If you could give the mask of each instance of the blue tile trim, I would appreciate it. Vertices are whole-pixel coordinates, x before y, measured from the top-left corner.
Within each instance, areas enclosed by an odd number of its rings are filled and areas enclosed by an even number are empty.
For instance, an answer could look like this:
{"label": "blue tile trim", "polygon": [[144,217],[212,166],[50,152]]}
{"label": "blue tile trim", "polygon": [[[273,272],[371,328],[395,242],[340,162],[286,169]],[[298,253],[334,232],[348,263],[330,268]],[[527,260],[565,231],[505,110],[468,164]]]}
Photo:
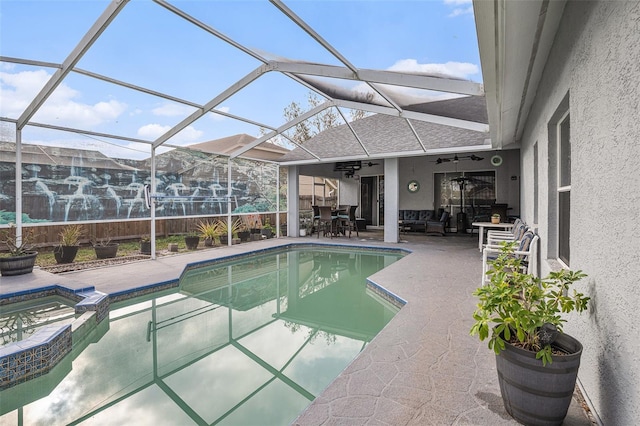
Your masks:
{"label": "blue tile trim", "polygon": [[0,349],[0,391],[44,374],[52,368],[72,350],[72,341],[71,324],[63,327],[44,327],[36,332],[31,338],[20,342],[15,342]]}
{"label": "blue tile trim", "polygon": [[367,279],[367,287],[396,307],[401,308],[408,303],[407,301],[399,296],[371,280]]}

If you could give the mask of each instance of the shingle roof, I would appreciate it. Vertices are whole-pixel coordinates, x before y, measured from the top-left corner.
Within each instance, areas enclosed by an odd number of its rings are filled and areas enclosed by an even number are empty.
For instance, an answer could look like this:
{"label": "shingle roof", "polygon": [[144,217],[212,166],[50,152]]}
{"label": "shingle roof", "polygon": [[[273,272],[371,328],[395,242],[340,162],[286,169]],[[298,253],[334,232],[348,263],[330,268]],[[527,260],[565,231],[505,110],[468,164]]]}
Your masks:
{"label": "shingle roof", "polygon": [[[454,147],[488,146],[488,134],[460,128],[409,119],[411,127],[406,119],[382,114],[375,114],[350,123],[371,156],[383,157],[387,154],[406,152],[423,152]],[[346,124],[323,131],[305,142],[303,146],[321,158],[332,158],[366,156],[367,154]],[[486,105],[483,97],[472,96],[414,105],[410,108],[426,113],[441,115],[446,111],[447,115],[461,119],[483,123],[487,121]],[[279,162],[314,160],[314,157],[299,147],[281,157]],[[411,126],[415,129],[420,141],[414,135]]]}

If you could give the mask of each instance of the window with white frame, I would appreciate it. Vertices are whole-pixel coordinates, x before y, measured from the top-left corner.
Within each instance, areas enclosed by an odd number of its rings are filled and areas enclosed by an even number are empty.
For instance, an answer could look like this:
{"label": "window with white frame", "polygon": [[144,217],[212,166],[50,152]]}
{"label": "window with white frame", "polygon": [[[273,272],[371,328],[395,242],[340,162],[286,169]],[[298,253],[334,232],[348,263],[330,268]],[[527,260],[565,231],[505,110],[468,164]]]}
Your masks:
{"label": "window with white frame", "polygon": [[571,151],[570,128],[570,115],[568,110],[565,115],[560,119],[557,125],[557,139],[558,143],[557,168],[558,173],[557,182],[557,202],[558,212],[557,216],[558,244],[558,259],[563,262],[568,267],[570,263],[570,207],[571,177]]}

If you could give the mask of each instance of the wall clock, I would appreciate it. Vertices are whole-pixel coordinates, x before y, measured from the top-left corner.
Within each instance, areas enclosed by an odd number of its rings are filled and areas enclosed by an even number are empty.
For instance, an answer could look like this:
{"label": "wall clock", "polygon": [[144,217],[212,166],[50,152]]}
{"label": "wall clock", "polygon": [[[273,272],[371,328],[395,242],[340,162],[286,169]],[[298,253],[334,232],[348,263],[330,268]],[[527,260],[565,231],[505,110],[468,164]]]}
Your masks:
{"label": "wall clock", "polygon": [[408,191],[412,193],[418,192],[420,185],[416,180],[413,180],[409,182],[407,186]]}

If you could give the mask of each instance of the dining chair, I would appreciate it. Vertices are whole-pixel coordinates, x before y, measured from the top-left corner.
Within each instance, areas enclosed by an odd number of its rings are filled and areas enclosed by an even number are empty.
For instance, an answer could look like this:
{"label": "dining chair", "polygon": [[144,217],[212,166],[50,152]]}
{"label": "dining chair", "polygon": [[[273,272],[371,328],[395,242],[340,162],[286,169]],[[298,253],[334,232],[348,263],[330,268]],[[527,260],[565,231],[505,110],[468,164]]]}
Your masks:
{"label": "dining chair", "polygon": [[[331,206],[318,206],[319,210],[319,217],[318,221],[319,227],[322,226],[324,235],[326,236],[327,230],[327,224],[329,227],[329,232],[332,239],[333,236],[335,219],[332,215],[332,211]],[[318,228],[318,237],[319,239],[320,232]]]}
{"label": "dining chair", "polygon": [[312,235],[314,230],[318,232],[319,232],[318,225],[319,225],[320,213],[319,206],[315,205],[312,206],[313,211],[312,222],[312,228],[311,235]]}
{"label": "dining chair", "polygon": [[356,233],[357,237],[359,237],[359,233],[357,224],[355,212],[358,207],[358,205],[352,205],[350,206],[349,207],[348,215],[349,231],[349,238],[351,237],[351,233],[352,229],[354,229]]}

